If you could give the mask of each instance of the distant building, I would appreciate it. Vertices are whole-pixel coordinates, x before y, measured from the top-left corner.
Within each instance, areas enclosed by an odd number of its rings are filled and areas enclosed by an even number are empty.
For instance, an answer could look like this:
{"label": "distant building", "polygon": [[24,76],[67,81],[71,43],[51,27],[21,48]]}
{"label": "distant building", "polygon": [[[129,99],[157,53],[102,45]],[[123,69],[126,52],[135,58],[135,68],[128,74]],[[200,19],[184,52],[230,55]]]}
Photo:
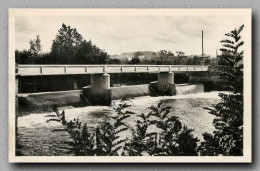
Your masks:
{"label": "distant building", "polygon": [[130,61],[134,58],[131,56],[127,56],[127,60]]}

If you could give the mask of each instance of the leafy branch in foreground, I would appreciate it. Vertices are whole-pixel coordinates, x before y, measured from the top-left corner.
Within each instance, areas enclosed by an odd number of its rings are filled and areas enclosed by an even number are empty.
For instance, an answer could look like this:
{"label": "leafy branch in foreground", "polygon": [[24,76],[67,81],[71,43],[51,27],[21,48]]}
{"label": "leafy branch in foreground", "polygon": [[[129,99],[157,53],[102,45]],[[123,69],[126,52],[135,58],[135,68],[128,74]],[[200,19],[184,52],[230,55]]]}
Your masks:
{"label": "leafy branch in foreground", "polygon": [[222,52],[220,64],[226,67],[226,70],[221,74],[225,76],[227,85],[231,88],[232,94],[226,94],[220,93],[219,95],[223,101],[214,106],[214,109],[209,109],[211,114],[217,115],[213,122],[216,130],[214,131],[212,135],[208,133],[203,134],[204,140],[199,147],[199,151],[200,155],[217,156],[217,155],[232,156],[243,156],[243,118],[244,111],[243,107],[244,103],[243,98],[243,66],[242,62],[243,58],[243,51],[239,51],[240,47],[244,44],[244,41],[241,41],[241,33],[245,25],[243,25],[238,29],[236,29],[225,35],[233,40],[226,39],[221,41],[223,44]]}
{"label": "leafy branch in foreground", "polygon": [[207,133],[203,134],[205,141],[201,143],[201,145],[199,148],[201,155],[207,155],[214,156],[218,155],[233,156],[239,156],[243,155],[243,96],[240,94],[230,94],[228,95],[224,94],[220,94],[221,99],[222,97],[222,102],[216,105],[214,111],[216,117],[213,122],[216,129],[212,135]]}
{"label": "leafy branch in foreground", "polygon": [[[131,127],[132,137],[125,145],[124,150],[124,155],[135,156],[149,155],[164,156],[192,156],[197,155],[197,145],[198,139],[193,137],[194,136],[190,133],[194,130],[189,129],[184,125],[182,129],[182,124],[176,116],[169,116],[170,111],[170,107],[160,103],[156,106],[152,106],[148,108],[150,111],[147,115],[143,114],[139,115],[139,118],[136,123],[135,129]],[[149,132],[148,129],[153,126],[156,126],[156,130],[153,132]]]}
{"label": "leafy branch in foreground", "polygon": [[[193,137],[192,130],[182,125],[176,116],[170,116],[170,108],[162,103],[160,103],[156,106],[152,106],[148,108],[150,111],[147,115],[145,114],[138,115],[138,120],[136,121],[136,125],[132,126],[127,125],[126,119],[130,117],[133,112],[126,110],[131,105],[124,103],[115,108],[116,116],[106,117],[104,124],[97,128],[94,132],[90,133],[86,123],[82,127],[78,119],[68,122],[65,119],[65,112],[60,113],[56,108],[55,111],[61,123],[67,127],[59,131],[67,131],[68,131],[73,139],[74,141],[74,145],[75,154],[79,156],[117,156],[119,155],[128,156],[159,155],[161,156],[172,155],[197,155],[197,145],[198,139]],[[126,131],[130,131],[131,135],[125,138],[122,134]],[[54,132],[60,130],[54,130]]]}
{"label": "leafy branch in foreground", "polygon": [[243,30],[244,26],[245,25],[243,25],[238,28],[240,29],[235,29],[229,33],[228,33],[224,35],[228,38],[221,41],[223,47],[219,50],[223,53],[217,57],[219,57],[219,65],[225,68],[224,72],[222,72],[222,76],[226,79],[226,84],[230,89],[232,92],[237,93],[242,93],[243,91],[243,63],[242,63],[244,55],[244,51],[239,49],[243,46],[245,41],[241,40],[241,34]]}
{"label": "leafy branch in foreground", "polygon": [[124,114],[120,115],[118,115],[111,120],[109,121],[108,119],[104,124],[104,125],[99,128],[96,129],[96,141],[97,155],[106,156],[115,156],[119,155],[118,152],[122,147],[121,145],[124,141],[125,143],[125,139],[120,139],[120,138],[119,134],[122,132],[127,130],[128,129],[126,125],[122,121],[127,118],[131,116],[130,115]]}

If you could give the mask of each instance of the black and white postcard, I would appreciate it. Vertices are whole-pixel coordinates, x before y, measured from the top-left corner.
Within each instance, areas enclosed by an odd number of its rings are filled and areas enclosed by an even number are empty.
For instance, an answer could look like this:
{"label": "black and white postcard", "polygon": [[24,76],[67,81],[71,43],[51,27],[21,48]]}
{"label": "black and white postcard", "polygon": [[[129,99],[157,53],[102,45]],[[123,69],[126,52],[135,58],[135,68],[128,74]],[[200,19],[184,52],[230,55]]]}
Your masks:
{"label": "black and white postcard", "polygon": [[251,95],[252,80],[251,68],[252,62],[251,43],[252,39],[251,9],[9,9],[9,162],[34,162],[117,163],[123,162],[160,163],[225,163],[252,163],[252,106]]}

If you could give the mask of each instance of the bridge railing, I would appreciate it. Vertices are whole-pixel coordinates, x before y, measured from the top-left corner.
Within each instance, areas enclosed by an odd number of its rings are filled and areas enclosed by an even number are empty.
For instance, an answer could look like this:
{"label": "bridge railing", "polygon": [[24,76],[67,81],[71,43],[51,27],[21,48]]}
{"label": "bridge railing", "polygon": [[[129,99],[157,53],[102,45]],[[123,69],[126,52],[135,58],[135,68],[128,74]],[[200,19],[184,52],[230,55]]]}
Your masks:
{"label": "bridge railing", "polygon": [[215,72],[226,73],[228,71],[233,70],[238,68],[240,67],[236,67],[224,66],[210,66],[209,69],[210,72]]}
{"label": "bridge railing", "polygon": [[22,76],[39,75],[54,75],[85,74],[89,74],[110,73],[149,73],[170,72],[184,72],[191,71],[189,72],[198,71],[208,71],[209,67],[210,66],[194,65],[18,65],[17,74]]}

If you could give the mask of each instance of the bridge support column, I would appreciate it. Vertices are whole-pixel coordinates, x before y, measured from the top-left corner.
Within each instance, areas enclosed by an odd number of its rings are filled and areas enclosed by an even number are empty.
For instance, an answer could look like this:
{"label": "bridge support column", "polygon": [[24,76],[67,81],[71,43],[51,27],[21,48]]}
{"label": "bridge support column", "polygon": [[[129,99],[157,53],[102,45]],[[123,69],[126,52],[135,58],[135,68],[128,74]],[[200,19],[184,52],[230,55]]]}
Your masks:
{"label": "bridge support column", "polygon": [[162,72],[158,74],[158,83],[159,85],[174,84],[174,73],[172,72]]}
{"label": "bridge support column", "polygon": [[101,92],[101,94],[105,91],[109,90],[110,88],[110,75],[106,73],[104,74],[95,74],[91,75],[91,92],[94,93],[100,94]]}
{"label": "bridge support column", "polygon": [[106,73],[104,74],[95,74],[91,75],[91,86],[83,87],[83,96],[93,105],[110,105],[111,103],[111,99],[110,80],[110,75]]}
{"label": "bridge support column", "polygon": [[172,72],[160,72],[162,73],[158,73],[158,80],[159,81],[150,83],[150,88],[156,92],[157,94],[162,95],[175,95],[176,93],[176,89],[174,81],[174,73]]}

